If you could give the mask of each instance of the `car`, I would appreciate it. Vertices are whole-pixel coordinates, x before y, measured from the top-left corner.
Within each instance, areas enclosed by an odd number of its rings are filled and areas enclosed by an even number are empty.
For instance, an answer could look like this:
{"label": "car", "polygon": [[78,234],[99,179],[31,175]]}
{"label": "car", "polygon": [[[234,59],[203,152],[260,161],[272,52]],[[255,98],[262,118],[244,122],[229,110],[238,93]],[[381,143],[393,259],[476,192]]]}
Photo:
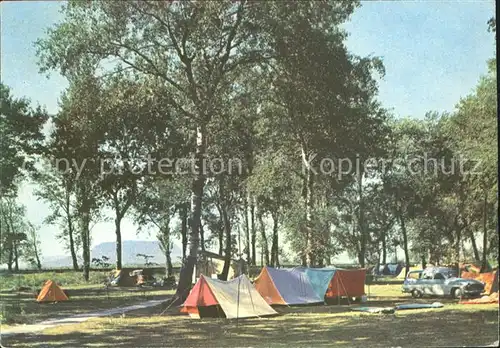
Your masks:
{"label": "car", "polygon": [[415,271],[409,272],[403,284],[402,289],[402,293],[410,293],[415,298],[419,298],[425,295],[434,296],[451,296],[455,298],[468,297],[479,297],[484,291],[485,284],[479,281],[472,279],[457,278],[457,273],[454,269],[445,267],[431,267],[421,271]]}

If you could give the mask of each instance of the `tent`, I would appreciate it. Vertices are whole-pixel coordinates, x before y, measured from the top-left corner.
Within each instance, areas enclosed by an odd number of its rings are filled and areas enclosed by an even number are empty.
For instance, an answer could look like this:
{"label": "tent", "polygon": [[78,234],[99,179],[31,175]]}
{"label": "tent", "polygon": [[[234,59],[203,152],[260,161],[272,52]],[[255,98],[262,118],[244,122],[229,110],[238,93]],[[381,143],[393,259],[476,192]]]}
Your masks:
{"label": "tent", "polygon": [[365,289],[366,269],[337,269],[334,276],[329,284],[328,288],[325,295],[326,298],[329,299],[340,297],[360,297],[365,295]]}
{"label": "tent", "polygon": [[36,302],[56,302],[67,301],[68,299],[67,295],[64,292],[56,283],[49,279],[44,285],[37,298]]}
{"label": "tent", "polygon": [[[218,254],[209,251],[199,250],[200,257],[198,258],[195,275],[197,279],[202,274],[209,276],[213,274],[217,274],[218,275],[222,273],[225,261],[224,257]],[[232,259],[230,265],[227,279],[232,279],[236,277],[240,274],[239,269],[239,261]]]}
{"label": "tent", "polygon": [[496,292],[498,292],[498,270],[496,270],[496,271],[484,273],[462,272],[461,274],[461,278],[468,279],[474,279],[482,282],[485,283],[485,293],[490,294]]}
{"label": "tent", "polygon": [[137,276],[132,274],[135,269],[131,268],[121,268],[123,269],[113,271],[111,278],[110,284],[113,286],[128,287],[135,287],[137,284]]}
{"label": "tent", "polygon": [[324,302],[323,296],[319,296],[314,290],[308,277],[305,273],[295,269],[277,269],[265,266],[254,282],[256,289],[269,304],[276,305],[296,305],[322,303]]}
{"label": "tent", "polygon": [[209,278],[201,275],[182,306],[181,312],[188,313],[191,317],[196,318],[219,316],[227,318],[240,318],[259,317],[273,315],[278,313],[269,306],[256,290],[246,275],[242,275],[230,281],[225,281]]}
{"label": "tent", "polygon": [[351,269],[329,268],[313,268],[297,267],[296,270],[306,274],[316,294],[321,298],[354,297],[362,297],[365,293],[364,289],[367,269]]}
{"label": "tent", "polygon": [[481,270],[481,264],[479,263],[463,263],[465,264],[461,264],[460,267],[461,272],[466,272],[475,273],[479,274]]}
{"label": "tent", "polygon": [[327,291],[329,287],[330,283],[334,277],[336,272],[336,268],[315,268],[297,267],[296,270],[305,273],[309,280],[314,291],[320,298],[324,298]]}
{"label": "tent", "polygon": [[404,267],[400,264],[383,264],[376,267],[374,267],[373,272],[374,275],[399,275],[399,274],[403,268]]}
{"label": "tent", "polygon": [[403,268],[404,267],[400,264],[387,264],[386,266],[387,268],[383,270],[385,271],[384,274],[389,275],[399,275],[399,274]]}
{"label": "tent", "polygon": [[[396,277],[398,279],[403,279],[403,281],[406,277],[406,266],[402,266],[402,268],[400,272]],[[409,268],[409,272],[420,270],[423,268],[416,266],[415,267],[411,267]]]}

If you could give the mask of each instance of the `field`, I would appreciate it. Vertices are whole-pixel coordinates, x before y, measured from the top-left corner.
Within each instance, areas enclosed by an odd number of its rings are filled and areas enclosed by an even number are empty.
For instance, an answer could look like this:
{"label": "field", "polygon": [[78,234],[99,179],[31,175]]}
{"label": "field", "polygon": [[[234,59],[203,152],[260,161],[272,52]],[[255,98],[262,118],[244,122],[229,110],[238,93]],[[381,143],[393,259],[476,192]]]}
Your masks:
{"label": "field", "polygon": [[[107,273],[103,272],[91,272],[89,283],[82,283],[82,277],[80,273],[72,272],[59,273],[49,272],[35,274],[11,275],[2,275],[0,279],[2,283],[0,292],[1,310],[1,320],[2,328],[17,324],[33,324],[44,320],[62,318],[81,313],[90,312],[134,304],[155,299],[162,299],[174,293],[169,290],[146,289],[142,290],[133,288],[105,288],[104,283]],[[62,287],[70,297],[70,301],[53,304],[35,302],[36,291],[39,291],[47,279],[52,279]]]}
{"label": "field", "polygon": [[[498,305],[460,305],[451,299],[419,299],[418,302],[428,303],[438,301],[446,305],[441,309],[400,311],[393,314],[367,314],[350,311],[353,305],[344,304],[327,306],[299,307],[285,307],[277,309],[281,315],[269,318],[239,320],[213,319],[194,320],[178,313],[178,308],[171,308],[161,316],[162,307],[149,308],[111,317],[96,318],[83,323],[54,327],[38,333],[9,336],[2,338],[2,345],[6,347],[110,347],[134,347],[139,346],[162,347],[197,346],[220,347],[247,346],[258,347],[355,346],[485,346],[498,340]],[[83,287],[77,284],[65,286],[70,294],[70,301],[45,305],[37,304],[29,293],[2,292],[1,297],[4,307],[20,301],[25,312],[17,318],[17,323],[33,323],[47,318],[60,317],[141,302],[152,299],[168,299],[173,291],[159,290],[140,291],[133,289],[114,289],[107,293],[103,286],[96,283]],[[410,297],[400,292],[400,284],[389,283],[366,286],[366,293],[370,295],[367,306],[392,306],[399,303],[414,302]]]}

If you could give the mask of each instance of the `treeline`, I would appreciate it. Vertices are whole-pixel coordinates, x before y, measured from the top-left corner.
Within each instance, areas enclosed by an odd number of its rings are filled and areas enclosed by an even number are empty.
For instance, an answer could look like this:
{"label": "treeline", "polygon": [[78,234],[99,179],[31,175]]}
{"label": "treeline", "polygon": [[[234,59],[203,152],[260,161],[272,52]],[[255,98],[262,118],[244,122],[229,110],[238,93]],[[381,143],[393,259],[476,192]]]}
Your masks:
{"label": "treeline", "polygon": [[[387,261],[388,250],[399,244],[404,250],[407,265],[416,260],[425,263],[457,262],[469,256],[464,243],[472,244],[472,257],[484,263],[498,255],[497,208],[497,185],[496,64],[492,61],[473,94],[461,100],[452,114],[413,115],[421,118],[395,118],[377,100],[377,81],[386,71],[380,58],[355,56],[345,46],[346,33],[340,27],[360,4],[356,1],[280,2],[225,1],[211,2],[106,1],[90,2],[70,1],[64,8],[64,21],[49,30],[48,37],[37,42],[41,72],[57,71],[68,79],[69,86],[60,99],[60,112],[51,118],[51,137],[35,146],[44,170],[30,172],[39,187],[37,195],[52,206],[48,222],[59,225],[77,270],[77,253],[82,254],[85,279],[89,279],[91,226],[105,218],[104,210],[111,211],[115,224],[117,267],[121,267],[121,222],[126,216],[144,228],[153,226],[167,258],[167,273],[173,272],[170,252],[173,238],[181,238],[184,260],[179,282],[178,297],[185,296],[200,249],[210,249],[226,257],[222,278],[227,277],[231,259],[241,249],[248,263],[255,265],[260,256],[264,264],[279,266],[283,261],[312,266],[328,265],[332,257],[346,250],[363,266]],[[27,139],[39,139],[41,126],[37,117],[22,111],[35,133]],[[7,190],[20,174],[15,170],[7,177],[2,170],[2,183]],[[14,123],[9,134],[24,134]]]}

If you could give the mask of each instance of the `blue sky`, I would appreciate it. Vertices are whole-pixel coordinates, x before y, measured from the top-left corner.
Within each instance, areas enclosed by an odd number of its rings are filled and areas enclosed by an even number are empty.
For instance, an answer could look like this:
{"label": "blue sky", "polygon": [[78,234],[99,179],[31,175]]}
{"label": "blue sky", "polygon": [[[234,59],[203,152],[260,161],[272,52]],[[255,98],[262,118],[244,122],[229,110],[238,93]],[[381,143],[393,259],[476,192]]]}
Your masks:
{"label": "blue sky", "polygon": [[[357,55],[372,55],[382,57],[386,68],[386,76],[380,83],[380,101],[397,116],[421,117],[428,111],[452,111],[459,99],[472,91],[480,76],[486,72],[486,61],[495,56],[494,35],[487,32],[487,20],[495,14],[494,1],[430,1],[375,1],[363,2],[363,6],[357,10],[345,27],[350,33],[347,43],[347,48]],[[51,114],[57,112],[59,95],[68,84],[58,73],[51,73],[49,80],[38,72],[36,53],[33,43],[36,39],[45,35],[46,28],[63,19],[59,13],[61,2],[49,1],[45,2],[1,2],[2,22],[1,35],[2,53],[1,58],[2,82],[12,88],[14,95],[28,97],[35,103],[43,104]],[[32,196],[32,185],[23,185],[19,201],[28,207],[28,219],[40,225],[49,209]],[[45,256],[64,254],[63,247],[52,241],[57,231],[52,226],[43,226],[41,232],[43,236],[42,250]],[[93,244],[114,240],[113,223],[102,223],[95,226]],[[136,239],[135,226],[128,220],[123,223],[124,239]],[[148,239],[143,235],[139,239]]]}

